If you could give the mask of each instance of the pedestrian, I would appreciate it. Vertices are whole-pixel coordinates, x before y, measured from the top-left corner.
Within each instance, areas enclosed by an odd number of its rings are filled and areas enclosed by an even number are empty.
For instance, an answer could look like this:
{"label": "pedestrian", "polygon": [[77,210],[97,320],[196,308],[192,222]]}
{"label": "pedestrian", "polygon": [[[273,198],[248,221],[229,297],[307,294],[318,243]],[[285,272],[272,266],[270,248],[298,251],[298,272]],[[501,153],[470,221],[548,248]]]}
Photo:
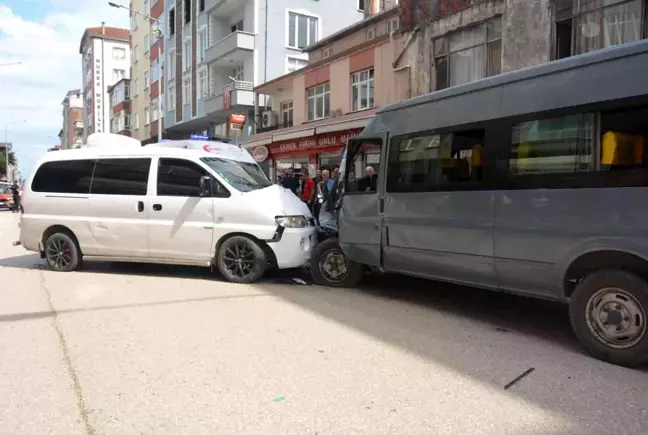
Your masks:
{"label": "pedestrian", "polygon": [[302,180],[301,200],[306,203],[310,211],[314,214],[314,210],[313,206],[315,194],[315,182],[309,176],[308,172],[304,171],[301,176]]}
{"label": "pedestrian", "polygon": [[293,170],[291,169],[292,170],[288,170],[286,174],[281,183],[282,186],[287,189],[291,190],[294,194],[298,196],[297,189],[298,191],[299,184],[299,180],[298,178],[294,176]]}
{"label": "pedestrian", "polygon": [[15,213],[19,212],[20,208],[20,188],[17,183],[14,182],[11,186],[11,190],[13,197],[13,207],[12,211]]}

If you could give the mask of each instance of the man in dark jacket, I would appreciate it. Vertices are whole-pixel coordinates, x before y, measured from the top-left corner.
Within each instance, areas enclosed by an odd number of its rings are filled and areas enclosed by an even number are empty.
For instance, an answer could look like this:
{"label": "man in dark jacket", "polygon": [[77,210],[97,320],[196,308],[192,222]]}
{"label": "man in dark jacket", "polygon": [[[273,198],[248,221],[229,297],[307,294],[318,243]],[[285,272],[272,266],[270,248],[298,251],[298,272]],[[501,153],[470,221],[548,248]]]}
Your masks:
{"label": "man in dark jacket", "polygon": [[17,183],[14,182],[10,188],[12,192],[13,198],[13,212],[15,213],[19,211],[20,209],[20,189]]}

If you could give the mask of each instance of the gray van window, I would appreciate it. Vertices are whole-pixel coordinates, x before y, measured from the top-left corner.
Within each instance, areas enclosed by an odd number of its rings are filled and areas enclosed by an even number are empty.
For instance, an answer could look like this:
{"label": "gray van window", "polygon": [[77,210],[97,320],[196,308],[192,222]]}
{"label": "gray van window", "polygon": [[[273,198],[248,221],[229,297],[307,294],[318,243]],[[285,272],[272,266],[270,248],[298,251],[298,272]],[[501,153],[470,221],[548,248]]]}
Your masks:
{"label": "gray van window", "polygon": [[90,194],[117,195],[133,195],[146,196],[149,174],[151,163],[151,158],[123,158],[121,159],[99,159],[96,164],[92,180]]}
{"label": "gray van window", "polygon": [[201,158],[201,160],[219,175],[225,179],[232,187],[242,192],[246,192],[261,189],[273,185],[256,163],[249,163],[214,157]]}
{"label": "gray van window", "polygon": [[79,194],[89,194],[92,175],[95,163],[95,160],[69,160],[67,161],[58,161],[46,162],[39,167],[32,182],[31,189],[35,192],[62,193]]}

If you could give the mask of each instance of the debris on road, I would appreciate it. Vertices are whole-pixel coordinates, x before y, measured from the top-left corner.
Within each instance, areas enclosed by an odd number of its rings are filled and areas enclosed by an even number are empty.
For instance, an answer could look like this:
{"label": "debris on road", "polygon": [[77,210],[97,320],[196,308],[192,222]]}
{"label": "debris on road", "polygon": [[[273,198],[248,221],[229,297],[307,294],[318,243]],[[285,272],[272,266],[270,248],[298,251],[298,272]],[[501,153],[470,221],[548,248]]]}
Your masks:
{"label": "debris on road", "polygon": [[503,389],[507,390],[524,378],[534,371],[536,369],[532,367],[531,367],[506,385]]}

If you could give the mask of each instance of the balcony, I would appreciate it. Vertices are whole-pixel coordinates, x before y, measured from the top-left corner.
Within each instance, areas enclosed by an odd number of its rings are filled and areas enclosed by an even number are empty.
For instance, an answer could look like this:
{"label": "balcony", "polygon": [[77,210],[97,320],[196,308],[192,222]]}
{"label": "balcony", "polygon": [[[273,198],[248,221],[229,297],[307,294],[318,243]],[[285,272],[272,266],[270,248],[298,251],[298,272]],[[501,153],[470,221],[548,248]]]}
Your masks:
{"label": "balcony", "polygon": [[[254,86],[252,82],[236,81],[209,92],[205,97],[205,113],[209,115],[216,115],[224,118],[233,113],[240,111],[241,106],[254,107],[254,97],[253,90]],[[226,94],[229,94],[229,107],[226,107],[227,98]]]}
{"label": "balcony", "polygon": [[205,10],[208,14],[212,14],[217,13],[221,17],[228,17],[232,15],[236,12],[241,10],[244,6],[246,2],[239,0],[205,0]]}
{"label": "balcony", "polygon": [[230,34],[224,38],[212,44],[206,51],[206,63],[227,67],[235,67],[241,65],[245,60],[250,58],[253,54],[255,46],[255,35],[247,32],[238,31]]}

